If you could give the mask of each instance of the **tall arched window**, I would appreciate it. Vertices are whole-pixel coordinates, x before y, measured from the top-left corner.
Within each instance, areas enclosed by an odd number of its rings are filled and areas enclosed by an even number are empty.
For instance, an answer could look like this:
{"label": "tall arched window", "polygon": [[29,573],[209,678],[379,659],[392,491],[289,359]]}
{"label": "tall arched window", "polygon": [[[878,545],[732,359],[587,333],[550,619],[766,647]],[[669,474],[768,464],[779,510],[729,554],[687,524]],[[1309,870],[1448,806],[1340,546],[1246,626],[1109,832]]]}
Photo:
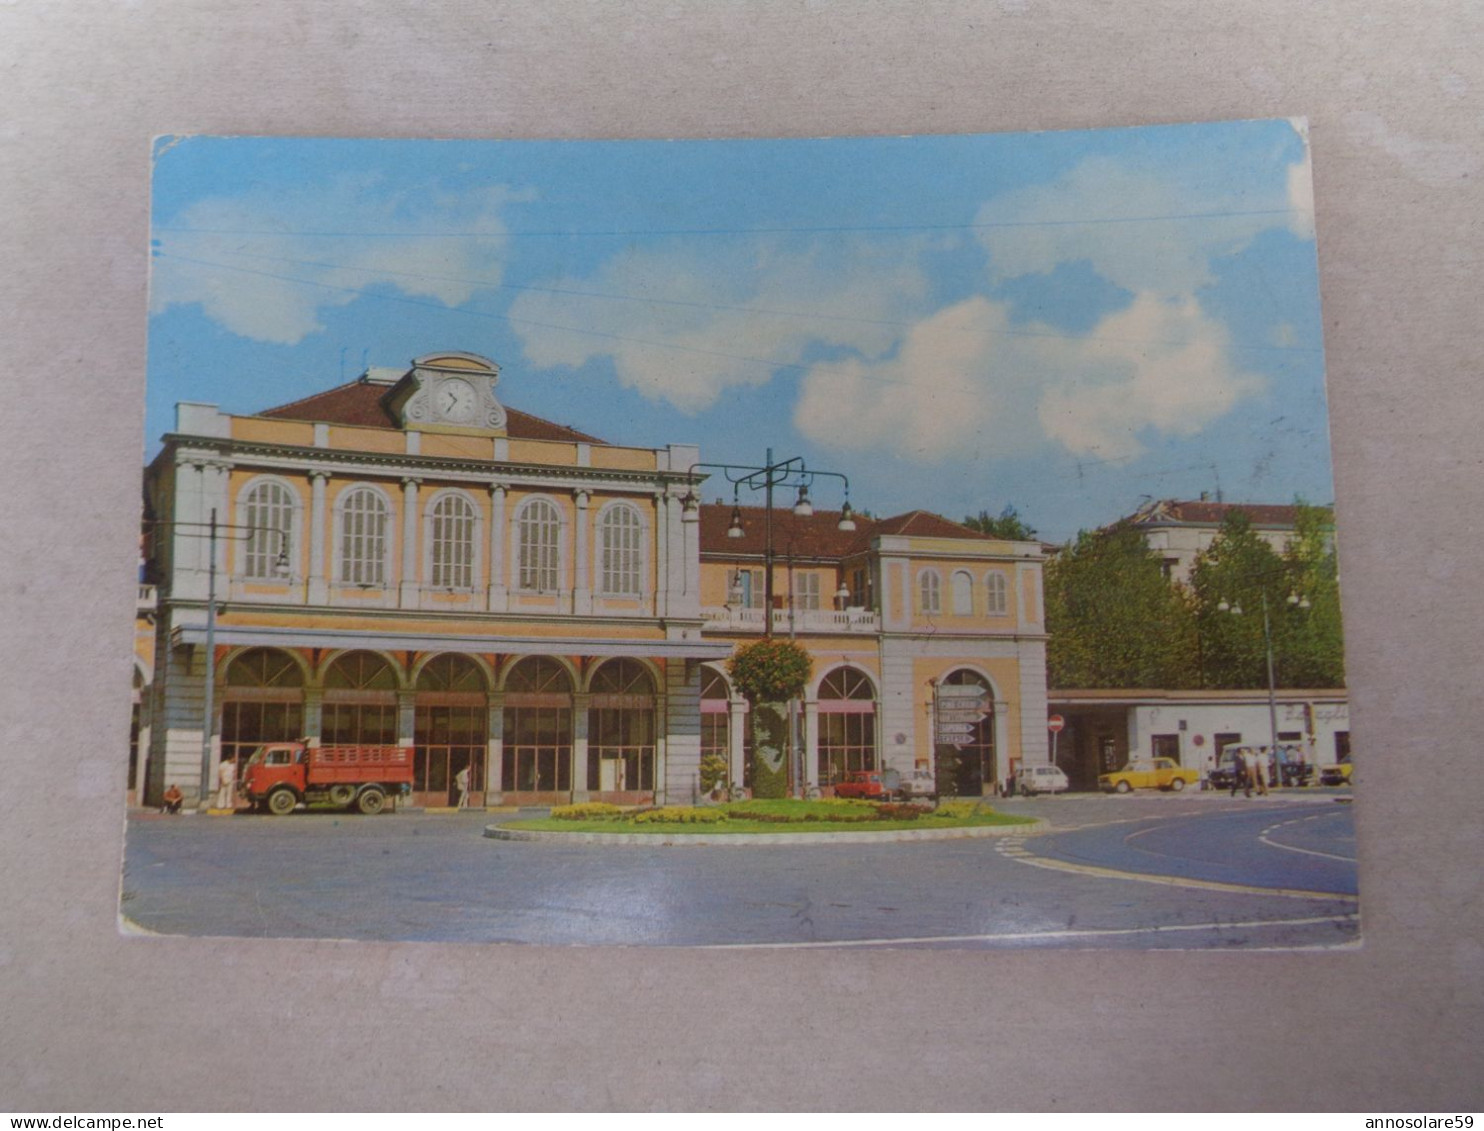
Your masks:
{"label": "tall arched window", "polygon": [[1007,580],[1004,573],[998,570],[989,572],[986,576],[987,612],[991,615],[1004,615],[1008,610]]}
{"label": "tall arched window", "polygon": [[957,669],[946,676],[935,698],[935,727],[941,724],[943,713],[952,712],[951,717],[960,723],[968,717],[978,716],[970,733],[961,735],[948,744],[940,741],[935,745],[935,758],[938,787],[941,793],[962,796],[979,796],[993,788],[1000,777],[995,745],[994,693],[988,681],[978,673],[965,669]]}
{"label": "tall arched window", "polygon": [[340,535],[339,580],[346,585],[381,586],[386,584],[388,506],[384,498],[376,491],[367,487],[357,487],[348,492],[340,504]]}
{"label": "tall arched window", "polygon": [[970,616],[973,612],[972,589],[972,577],[967,571],[955,571],[951,578],[951,589],[952,611],[954,616]]}
{"label": "tall arched window", "polygon": [[518,519],[518,587],[523,590],[538,592],[555,592],[558,588],[560,552],[561,518],[556,506],[549,500],[538,498],[530,501],[521,509]]}
{"label": "tall arched window", "polygon": [[862,671],[844,666],[828,674],[821,683],[818,694],[818,772],[820,785],[833,784],[843,779],[848,770],[877,770],[875,719],[875,693],[870,680]]}
{"label": "tall arched window", "polygon": [[718,784],[731,785],[731,761],[729,716],[730,706],[730,691],[724,678],[718,670],[703,666],[701,670],[700,705],[701,729],[702,789]]}
{"label": "tall arched window", "polygon": [[430,517],[430,536],[431,566],[429,583],[435,588],[472,589],[474,585],[476,513],[472,504],[463,495],[449,494],[439,498],[433,506]]}
{"label": "tall arched window", "polygon": [[921,612],[925,615],[937,615],[941,613],[941,580],[939,575],[934,569],[921,571],[919,578]]}
{"label": "tall arched window", "polygon": [[295,500],[289,486],[274,480],[264,480],[253,485],[244,497],[242,505],[242,523],[247,529],[243,542],[242,561],[242,575],[247,578],[279,581],[286,578],[278,569],[280,554],[288,562]]}
{"label": "tall arched window", "polygon": [[236,656],[225,671],[221,729],[221,747],[223,755],[241,763],[260,745],[270,742],[296,741],[303,736],[303,670],[288,653],[272,648],[252,648]]}
{"label": "tall arched window", "polygon": [[638,596],[642,593],[641,575],[643,523],[635,507],[625,504],[610,506],[602,513],[599,525],[599,543],[601,550],[600,584],[602,593],[619,596]]}
{"label": "tall arched window", "polygon": [[572,720],[572,685],[567,669],[553,658],[537,656],[520,660],[506,678],[503,726],[502,787],[506,794],[570,792],[573,733]]}
{"label": "tall arched window", "polygon": [[398,675],[385,657],[369,651],[354,651],[336,657],[325,673],[322,715],[322,740],[327,745],[391,745],[397,743]]}
{"label": "tall arched window", "polygon": [[616,659],[605,662],[594,675],[591,686],[588,735],[589,749],[587,788],[591,791],[610,792],[652,791],[654,787],[656,739],[654,684],[649,671],[634,659]]}
{"label": "tall arched window", "polygon": [[414,715],[415,754],[413,791],[416,804],[439,806],[458,804],[457,777],[462,770],[468,770],[469,804],[483,805],[485,752],[487,748],[489,710],[483,673],[469,657],[444,653],[429,660],[417,677]]}

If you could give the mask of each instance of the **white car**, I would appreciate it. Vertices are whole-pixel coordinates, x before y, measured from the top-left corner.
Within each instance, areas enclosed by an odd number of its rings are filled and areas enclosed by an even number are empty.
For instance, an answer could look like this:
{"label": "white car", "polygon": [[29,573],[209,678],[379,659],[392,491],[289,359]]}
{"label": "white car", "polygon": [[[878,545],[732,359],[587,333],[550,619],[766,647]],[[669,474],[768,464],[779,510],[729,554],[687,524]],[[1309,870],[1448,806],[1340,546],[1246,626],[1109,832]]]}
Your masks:
{"label": "white car", "polygon": [[1040,793],[1055,793],[1068,791],[1070,784],[1066,775],[1059,767],[1052,765],[1038,765],[1020,768],[1015,777],[1015,786],[1019,793],[1024,796]]}

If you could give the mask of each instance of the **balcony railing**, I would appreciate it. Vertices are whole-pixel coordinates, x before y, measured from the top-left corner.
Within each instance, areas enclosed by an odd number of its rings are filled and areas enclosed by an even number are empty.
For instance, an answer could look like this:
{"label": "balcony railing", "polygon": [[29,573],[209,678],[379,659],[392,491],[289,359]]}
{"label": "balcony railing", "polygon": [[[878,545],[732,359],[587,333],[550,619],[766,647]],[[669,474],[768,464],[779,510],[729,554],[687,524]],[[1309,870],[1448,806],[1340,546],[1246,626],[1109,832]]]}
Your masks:
{"label": "balcony railing", "polygon": [[[875,612],[863,609],[833,610],[811,609],[807,610],[773,610],[773,628],[774,635],[785,635],[791,630],[799,633],[822,634],[854,634],[875,633],[879,631],[879,617]],[[714,607],[703,610],[706,630],[762,633],[764,627],[765,610],[750,608]]]}

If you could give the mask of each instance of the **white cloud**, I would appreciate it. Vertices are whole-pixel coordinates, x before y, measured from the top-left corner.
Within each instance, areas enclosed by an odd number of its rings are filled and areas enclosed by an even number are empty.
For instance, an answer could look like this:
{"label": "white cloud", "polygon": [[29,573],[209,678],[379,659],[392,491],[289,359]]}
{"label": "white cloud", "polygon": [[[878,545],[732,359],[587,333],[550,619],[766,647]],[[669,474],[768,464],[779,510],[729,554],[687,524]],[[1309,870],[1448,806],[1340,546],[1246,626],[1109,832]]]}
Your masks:
{"label": "white cloud", "polygon": [[[976,216],[979,238],[989,255],[988,272],[993,283],[1025,275],[1049,273],[1061,264],[1088,260],[1097,273],[1126,290],[1169,297],[1185,296],[1214,281],[1211,260],[1243,250],[1261,230],[1290,226],[1289,205],[1306,187],[1302,172],[1277,189],[1266,191],[1256,182],[1238,185],[1220,181],[1221,166],[1214,162],[1177,168],[1140,168],[1111,157],[1087,158],[1054,183],[1025,186],[984,203]],[[1312,226],[1312,204],[1304,206]]]}
{"label": "white cloud", "polygon": [[[200,304],[206,316],[237,335],[288,346],[323,328],[320,316],[324,308],[347,305],[367,288],[389,284],[408,296],[434,300],[450,307],[465,303],[477,290],[500,283],[506,234],[499,210],[514,197],[502,188],[453,196],[425,190],[416,194],[384,192],[373,178],[345,176],[328,185],[307,185],[296,192],[247,192],[239,196],[210,198],[192,204],[155,233],[161,256],[154,261],[151,280],[151,313],[159,313],[176,304]],[[441,238],[448,232],[484,232],[479,238]],[[361,233],[352,238],[312,233]]]}
{"label": "white cloud", "polygon": [[816,365],[807,373],[795,414],[795,426],[812,440],[841,449],[882,449],[918,462],[935,463],[966,456],[1000,458],[1024,454],[1052,441],[1073,455],[1113,459],[1140,454],[1151,439],[1193,435],[1265,386],[1262,378],[1239,371],[1230,360],[1225,326],[1207,316],[1194,299],[1171,300],[1145,292],[1125,309],[1108,316],[1085,338],[1068,338],[1040,325],[1012,329],[1005,306],[980,296],[938,311],[914,326],[895,355],[875,361],[851,360]]}
{"label": "white cloud", "polygon": [[721,241],[674,243],[636,250],[611,258],[586,277],[556,277],[517,297],[508,314],[532,365],[577,367],[599,356],[611,357],[620,381],[653,400],[665,400],[686,412],[704,411],[730,386],[764,385],[779,367],[798,363],[811,344],[849,348],[871,358],[893,347],[910,312],[920,304],[928,285],[916,262],[925,245],[922,241],[897,241],[889,248],[855,240],[797,249],[750,239],[732,244]]}

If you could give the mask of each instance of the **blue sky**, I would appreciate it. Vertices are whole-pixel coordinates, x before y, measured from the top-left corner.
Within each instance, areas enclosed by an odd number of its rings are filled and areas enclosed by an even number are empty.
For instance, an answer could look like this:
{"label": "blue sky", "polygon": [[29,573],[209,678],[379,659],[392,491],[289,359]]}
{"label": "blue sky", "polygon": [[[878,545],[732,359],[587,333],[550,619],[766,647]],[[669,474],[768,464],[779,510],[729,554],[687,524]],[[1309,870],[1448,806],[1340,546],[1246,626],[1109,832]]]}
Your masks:
{"label": "blue sky", "polygon": [[[766,141],[520,142],[165,137],[155,142],[146,456],[153,456],[182,399],[249,414],[438,349],[470,350],[499,362],[503,403],[626,444],[700,443],[705,460],[757,464],[767,450],[850,476],[853,504],[883,516],[922,506],[953,518],[1012,505],[1045,537],[1057,541],[1130,512],[1147,497],[1195,497],[1205,491],[1248,502],[1332,501],[1308,146],[1303,127],[1284,120],[1040,134]],[[837,505],[823,479],[817,503]]]}

